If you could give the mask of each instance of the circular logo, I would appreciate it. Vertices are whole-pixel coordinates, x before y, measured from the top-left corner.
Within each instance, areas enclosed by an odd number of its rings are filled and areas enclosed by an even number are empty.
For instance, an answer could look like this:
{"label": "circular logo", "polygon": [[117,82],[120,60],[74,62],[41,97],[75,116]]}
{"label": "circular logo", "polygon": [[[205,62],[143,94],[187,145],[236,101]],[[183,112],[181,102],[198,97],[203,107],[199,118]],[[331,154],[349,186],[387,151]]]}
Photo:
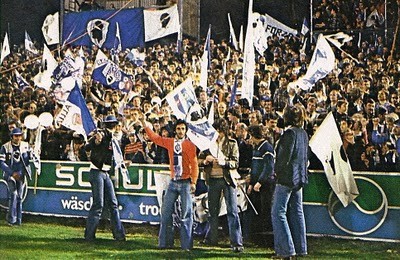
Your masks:
{"label": "circular logo", "polygon": [[361,176],[355,176],[355,178],[360,194],[354,201],[345,208],[333,192],[329,194],[328,209],[329,215],[336,226],[343,231],[349,234],[357,236],[362,236],[367,235],[377,230],[385,221],[388,211],[388,203],[386,195],[383,189],[374,181],[368,178]]}

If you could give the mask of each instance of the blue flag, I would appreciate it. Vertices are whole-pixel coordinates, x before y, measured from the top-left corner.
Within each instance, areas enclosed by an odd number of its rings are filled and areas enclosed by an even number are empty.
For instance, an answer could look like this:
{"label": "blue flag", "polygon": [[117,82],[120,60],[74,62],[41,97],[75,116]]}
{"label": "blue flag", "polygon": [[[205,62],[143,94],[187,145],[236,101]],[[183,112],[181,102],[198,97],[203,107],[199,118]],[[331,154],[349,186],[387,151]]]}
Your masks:
{"label": "blue flag", "polygon": [[78,72],[79,70],[76,66],[75,61],[72,57],[71,55],[66,55],[66,56],[60,64],[54,69],[53,74],[54,79],[58,82],[60,82],[62,79],[73,76],[73,74]]}
{"label": "blue flag", "polygon": [[57,116],[55,120],[56,125],[63,125],[68,128],[82,135],[86,136],[96,128],[94,121],[87,107],[86,102],[79,88],[77,82],[74,87],[71,91],[61,111]]}
{"label": "blue flag", "polygon": [[92,75],[92,79],[104,85],[113,89],[118,89],[125,92],[129,92],[132,88],[133,84],[132,76],[127,74],[120,69],[118,65],[113,62],[99,49],[96,57],[94,69]]}
{"label": "blue flag", "polygon": [[75,46],[89,46],[96,45],[101,48],[109,49],[113,48],[117,33],[117,24],[118,24],[121,43],[124,48],[144,47],[144,37],[143,8],[133,8],[135,9],[113,10],[104,10],[84,12],[72,13],[65,14],[63,24],[63,28],[62,39],[63,43]]}
{"label": "blue flag", "polygon": [[13,71],[15,72],[15,78],[17,83],[20,90],[23,90],[24,88],[29,86],[29,83],[21,76],[17,70]]}

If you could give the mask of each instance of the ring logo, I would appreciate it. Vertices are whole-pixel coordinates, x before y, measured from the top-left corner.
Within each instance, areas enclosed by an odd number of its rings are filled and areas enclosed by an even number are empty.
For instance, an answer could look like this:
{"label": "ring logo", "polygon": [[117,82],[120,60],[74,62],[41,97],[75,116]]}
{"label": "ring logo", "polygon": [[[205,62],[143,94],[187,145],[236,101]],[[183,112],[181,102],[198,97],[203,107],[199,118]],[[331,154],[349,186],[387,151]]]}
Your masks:
{"label": "ring logo", "polygon": [[343,231],[349,234],[359,236],[367,235],[377,230],[385,221],[388,211],[388,201],[384,190],[374,181],[368,178],[361,176],[355,176],[355,178],[360,194],[352,203],[345,208],[334,194],[332,191],[329,197],[328,206],[329,215],[336,226]]}
{"label": "ring logo", "polygon": [[79,201],[77,196],[71,196],[71,199],[67,200],[61,199],[61,202],[63,209],[73,210],[82,211],[82,210],[89,211],[91,207],[93,200],[93,199],[91,196],[89,201],[80,200]]}

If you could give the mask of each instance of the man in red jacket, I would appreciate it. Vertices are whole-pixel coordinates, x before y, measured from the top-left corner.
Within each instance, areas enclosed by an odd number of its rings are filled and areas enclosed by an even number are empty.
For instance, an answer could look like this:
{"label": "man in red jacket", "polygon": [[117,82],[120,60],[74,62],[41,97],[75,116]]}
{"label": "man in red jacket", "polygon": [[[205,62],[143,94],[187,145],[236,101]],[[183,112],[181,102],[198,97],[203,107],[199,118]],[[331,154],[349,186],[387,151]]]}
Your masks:
{"label": "man in red jacket", "polygon": [[146,127],[146,123],[142,117],[141,121],[144,128],[149,137],[154,143],[167,149],[170,163],[170,175],[171,179],[163,199],[161,211],[161,222],[159,234],[159,249],[173,248],[174,242],[174,231],[172,215],[174,211],[174,205],[179,195],[181,199],[181,222],[180,233],[181,247],[184,251],[192,249],[193,245],[192,227],[193,223],[192,212],[192,198],[191,193],[194,193],[198,176],[198,167],[196,147],[190,140],[186,139],[187,125],[185,121],[181,120],[177,120],[175,127],[175,138],[170,138],[162,137],[155,133],[148,127]]}

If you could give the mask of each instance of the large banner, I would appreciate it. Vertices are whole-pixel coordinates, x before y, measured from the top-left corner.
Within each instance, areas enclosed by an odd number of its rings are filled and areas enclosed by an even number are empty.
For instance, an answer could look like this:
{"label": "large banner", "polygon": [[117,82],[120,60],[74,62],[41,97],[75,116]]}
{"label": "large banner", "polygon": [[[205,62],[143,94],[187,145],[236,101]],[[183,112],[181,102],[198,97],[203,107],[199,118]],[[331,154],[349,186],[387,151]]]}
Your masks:
{"label": "large banner", "polygon": [[132,8],[134,9],[114,10],[105,10],[85,12],[69,13],[65,14],[63,23],[62,40],[62,44],[69,44],[75,46],[90,46],[95,45],[101,48],[105,48],[110,49],[114,47],[117,34],[117,23],[119,27],[121,44],[123,48],[144,47],[144,35],[143,12],[143,8]]}

